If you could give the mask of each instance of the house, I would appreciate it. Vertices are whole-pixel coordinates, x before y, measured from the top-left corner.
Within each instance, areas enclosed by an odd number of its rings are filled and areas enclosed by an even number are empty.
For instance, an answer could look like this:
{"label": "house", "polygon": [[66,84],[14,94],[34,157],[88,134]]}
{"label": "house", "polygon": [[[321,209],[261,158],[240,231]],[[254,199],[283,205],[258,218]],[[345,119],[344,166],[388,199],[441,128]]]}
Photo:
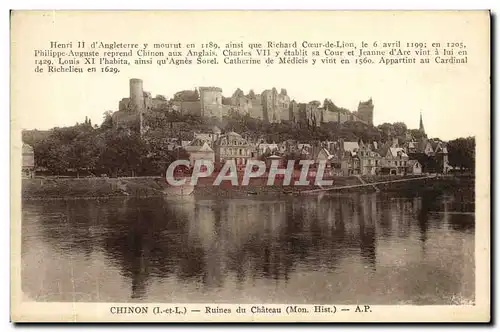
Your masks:
{"label": "house", "polygon": [[35,161],[34,150],[30,145],[23,143],[22,148],[22,176],[26,178],[33,178],[35,174]]}
{"label": "house", "polygon": [[408,161],[409,161],[409,157],[406,153],[403,148],[394,147],[390,147],[387,152],[383,161],[381,169],[381,174],[400,175],[405,175],[407,171]]}
{"label": "house", "polygon": [[338,152],[338,159],[335,164],[340,164],[340,170],[339,174],[344,176],[357,175],[361,174],[360,164],[360,160],[358,154],[360,146],[358,142],[352,141],[346,141],[340,140],[340,148]]}
{"label": "house", "polygon": [[360,175],[375,175],[379,174],[382,164],[382,159],[380,155],[376,152],[371,150],[370,145],[362,145],[362,147],[357,151],[357,155],[359,159],[360,167]]}
{"label": "house", "polygon": [[350,171],[351,171],[349,175],[360,175],[361,173],[361,162],[359,156],[356,154],[358,153],[353,153],[350,159],[350,166],[349,164]]}
{"label": "house", "polygon": [[424,138],[418,144],[416,149],[414,150],[407,149],[410,159],[414,160],[418,160],[422,168],[422,173],[447,173],[449,168],[448,157],[448,151],[445,143],[437,140],[429,140]]}
{"label": "house", "polygon": [[220,136],[214,144],[215,149],[215,162],[218,167],[222,167],[227,160],[234,160],[236,164],[239,168],[243,168],[245,166],[249,159],[252,159],[252,153],[254,148],[250,144],[247,139],[245,139],[239,134],[235,132],[230,132]]}
{"label": "house", "polygon": [[406,152],[409,153],[415,153],[417,150],[418,143],[413,141],[409,141],[407,144],[406,148]]}
{"label": "house", "polygon": [[360,161],[357,151],[344,151],[339,159],[340,165],[340,174],[343,176],[359,175],[361,174],[361,170]]}
{"label": "house", "polygon": [[325,163],[325,173],[332,175],[342,175],[342,167],[340,159],[335,155],[331,153],[325,146],[319,149],[314,158],[315,164],[310,166],[313,168],[318,168],[320,163],[323,162]]}
{"label": "house", "polygon": [[418,175],[422,174],[422,166],[419,162],[418,160],[409,160],[407,165],[408,165],[407,173],[409,174]]}
{"label": "house", "polygon": [[422,153],[423,153],[428,156],[434,156],[434,150],[430,141],[426,139],[424,139],[419,142],[417,152]]}
{"label": "house", "polygon": [[342,174],[347,176],[352,175],[375,175],[380,173],[383,165],[383,158],[380,152],[382,150],[385,156],[389,150],[390,142],[383,146],[380,146],[377,142],[369,143],[350,141],[352,142],[342,142],[341,147],[343,151],[341,155],[342,159],[341,164],[341,168],[343,169]]}
{"label": "house", "polygon": [[446,174],[449,168],[448,157],[448,151],[446,146],[444,142],[438,141],[432,141],[431,144],[434,151],[434,157],[436,161],[437,167],[436,171],[440,173]]}
{"label": "house", "polygon": [[324,162],[326,167],[330,169],[331,163],[335,158],[335,155],[331,154],[328,150],[328,149],[323,147],[323,148],[318,149],[313,159],[315,163],[316,164],[312,167],[317,167],[320,163]]}
{"label": "house", "polygon": [[183,148],[189,153],[189,158],[191,166],[194,166],[195,160],[203,160],[211,163],[215,163],[215,154],[213,149],[209,146],[208,142],[198,138],[193,140],[190,144]]}

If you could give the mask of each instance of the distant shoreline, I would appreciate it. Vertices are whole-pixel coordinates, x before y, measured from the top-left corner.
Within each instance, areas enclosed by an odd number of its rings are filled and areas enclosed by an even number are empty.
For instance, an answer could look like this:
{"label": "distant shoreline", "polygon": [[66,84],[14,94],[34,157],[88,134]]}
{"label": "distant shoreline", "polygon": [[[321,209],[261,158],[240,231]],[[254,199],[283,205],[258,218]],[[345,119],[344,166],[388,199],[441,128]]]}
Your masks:
{"label": "distant shoreline", "polygon": [[[136,177],[132,178],[35,178],[22,180],[22,200],[29,200],[105,200],[115,198],[138,198],[169,197],[163,194],[163,190],[167,187],[165,179],[160,177]],[[192,193],[196,197],[218,197],[231,198],[268,195],[277,196],[304,195],[303,191],[346,186],[354,187],[328,191],[332,193],[361,192],[374,192],[378,191],[368,183],[415,178],[415,176],[362,176],[361,178],[367,185],[360,188],[360,179],[354,175],[350,177],[333,177],[334,186],[320,187],[312,184],[304,186],[285,186],[279,183],[267,187],[267,178],[252,179],[248,186],[233,186],[227,181],[218,186],[213,186],[213,178],[201,178]],[[382,192],[405,193],[412,193],[426,191],[446,192],[460,190],[475,191],[475,178],[471,176],[464,176],[458,175],[402,182],[397,182],[377,185],[378,190]]]}

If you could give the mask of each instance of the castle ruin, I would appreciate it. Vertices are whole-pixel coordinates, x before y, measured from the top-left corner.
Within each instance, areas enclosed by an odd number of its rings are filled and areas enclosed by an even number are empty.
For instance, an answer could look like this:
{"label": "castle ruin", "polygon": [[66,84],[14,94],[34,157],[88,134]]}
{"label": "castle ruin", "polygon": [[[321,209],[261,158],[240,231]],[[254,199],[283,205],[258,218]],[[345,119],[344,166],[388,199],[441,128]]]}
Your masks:
{"label": "castle ruin", "polygon": [[119,100],[118,111],[113,114],[113,123],[117,126],[125,125],[129,127],[131,123],[138,124],[142,134],[144,114],[150,110],[164,106],[182,113],[198,116],[221,118],[235,112],[271,123],[287,121],[296,122],[304,122],[318,126],[322,123],[335,122],[342,123],[348,121],[359,121],[373,125],[373,112],[374,106],[371,98],[365,102],[360,102],[356,112],[350,112],[346,110],[332,110],[322,107],[319,102],[299,103],[289,97],[286,88],[279,91],[275,88],[265,90],[260,94],[255,94],[252,89],[246,96],[241,89],[237,89],[230,98],[224,98],[221,87],[200,87],[194,91],[184,91],[193,95],[187,99],[174,99],[170,102],[161,96],[153,98],[149,92],[144,91],[142,79],[132,78],[129,82],[129,97]]}

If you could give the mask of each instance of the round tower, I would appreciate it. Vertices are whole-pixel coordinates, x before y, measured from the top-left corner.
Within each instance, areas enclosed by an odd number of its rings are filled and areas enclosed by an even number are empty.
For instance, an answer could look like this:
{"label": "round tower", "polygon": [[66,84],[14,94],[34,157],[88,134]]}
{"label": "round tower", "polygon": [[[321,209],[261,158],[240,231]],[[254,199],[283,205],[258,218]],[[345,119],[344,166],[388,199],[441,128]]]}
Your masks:
{"label": "round tower", "polygon": [[144,106],[144,100],[143,81],[140,79],[132,78],[134,79],[130,79],[130,102],[131,110],[136,111],[141,111]]}

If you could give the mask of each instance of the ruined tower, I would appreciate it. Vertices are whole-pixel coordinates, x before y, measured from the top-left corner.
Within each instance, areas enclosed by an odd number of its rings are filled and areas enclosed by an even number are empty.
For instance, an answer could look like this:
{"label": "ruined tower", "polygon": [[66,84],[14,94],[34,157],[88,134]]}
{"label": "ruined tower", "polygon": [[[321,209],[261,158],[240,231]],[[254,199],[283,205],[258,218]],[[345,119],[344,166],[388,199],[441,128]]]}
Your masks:
{"label": "ruined tower", "polygon": [[214,116],[222,119],[222,89],[217,87],[199,87],[200,100],[201,106],[201,115],[206,117],[210,117]]}
{"label": "ruined tower", "polygon": [[287,94],[286,89],[281,89],[280,94],[274,86],[272,89],[263,91],[261,95],[261,101],[264,121],[273,123],[274,122],[280,122],[282,118],[289,120],[288,112],[289,113],[290,98]]}
{"label": "ruined tower", "polygon": [[134,79],[130,79],[130,92],[129,96],[130,100],[130,109],[137,112],[139,111],[143,111],[144,105],[144,98],[143,81],[140,79],[132,78]]}
{"label": "ruined tower", "polygon": [[373,119],[374,107],[373,102],[371,97],[368,101],[363,102],[359,102],[358,107],[357,114],[360,119],[371,125],[373,125]]}
{"label": "ruined tower", "polygon": [[129,110],[137,114],[139,119],[139,130],[142,137],[144,127],[143,124],[144,120],[145,104],[143,85],[143,81],[141,79],[131,78],[129,85],[130,89],[129,98],[130,98],[129,105]]}

